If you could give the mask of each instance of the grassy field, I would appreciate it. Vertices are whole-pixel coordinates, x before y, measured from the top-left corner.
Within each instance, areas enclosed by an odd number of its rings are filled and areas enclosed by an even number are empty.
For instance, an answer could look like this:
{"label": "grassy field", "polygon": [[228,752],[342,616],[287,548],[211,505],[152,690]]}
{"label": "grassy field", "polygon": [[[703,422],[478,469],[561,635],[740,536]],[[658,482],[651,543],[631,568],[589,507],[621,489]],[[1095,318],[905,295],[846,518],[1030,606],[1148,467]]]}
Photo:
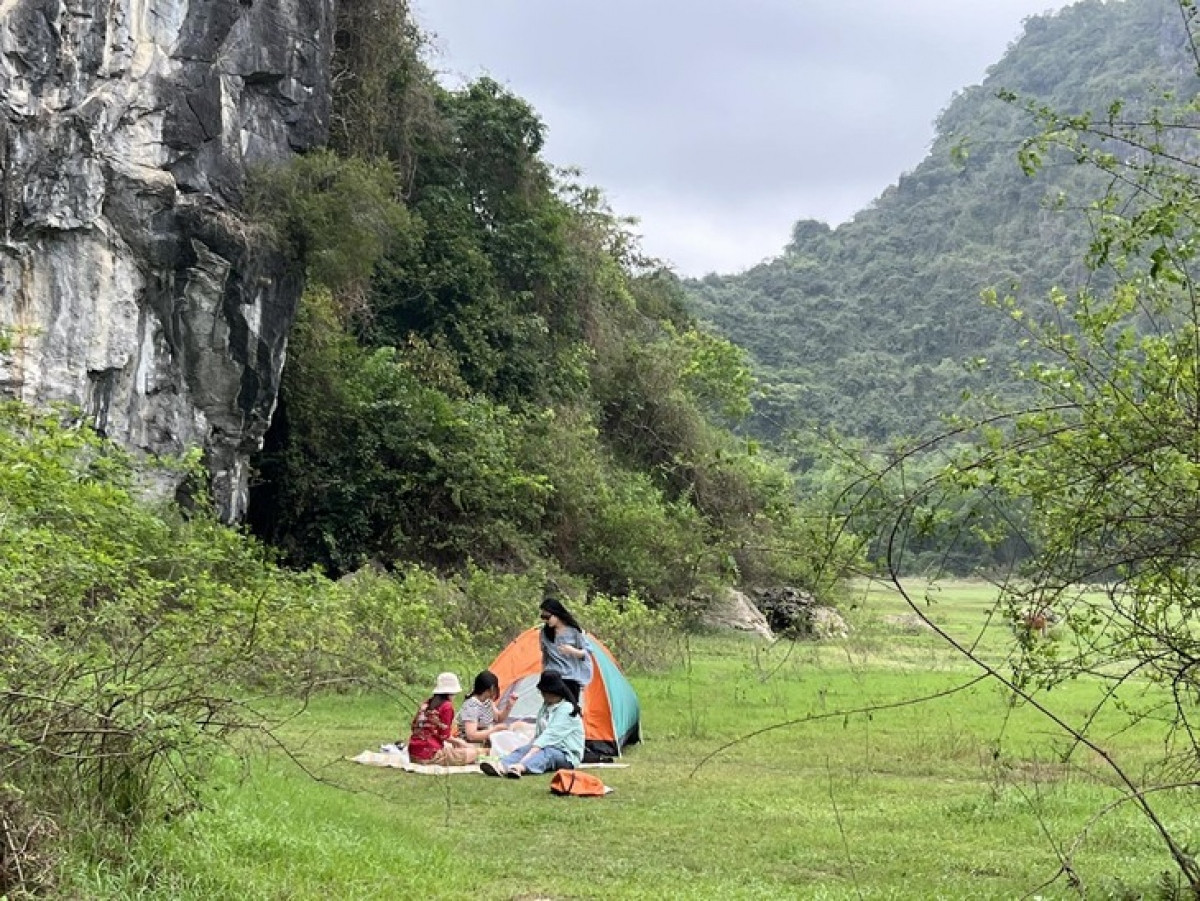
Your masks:
{"label": "grassy field", "polygon": [[[1120,798],[1112,775],[1088,752],[1075,748],[1042,715],[1011,700],[995,682],[969,683],[978,674],[927,632],[896,619],[908,610],[893,593],[864,586],[849,614],[855,628],[850,639],[825,644],[769,646],[733,637],[692,637],[680,650],[681,663],[669,673],[631,674],[642,701],[646,741],[627,755],[628,768],[601,772],[616,791],[602,800],[551,797],[546,779],[496,780],[476,776],[426,777],[353,764],[345,759],[392,738],[411,712],[379,696],[328,696],[309,709],[288,731],[301,766],[278,753],[262,756],[207,790],[207,810],[150,832],[138,847],[134,871],[99,868],[73,875],[75,893],[89,897],[288,899],[359,898],[625,899],[892,898],[1151,897],[1171,861],[1148,823]],[[984,585],[941,586],[928,610],[936,622],[995,661],[1003,661],[1012,639],[989,615],[990,593]],[[1163,739],[1161,727],[1145,721],[1132,730],[1114,711],[1094,727],[1117,758],[1140,778],[1151,773]],[[1191,795],[1158,795],[1160,814],[1186,844],[1200,837],[1200,818]],[[1065,719],[1081,722],[1097,697],[1097,686],[1077,681],[1046,696],[1046,702]],[[1066,857],[1078,887],[1058,874]]]}

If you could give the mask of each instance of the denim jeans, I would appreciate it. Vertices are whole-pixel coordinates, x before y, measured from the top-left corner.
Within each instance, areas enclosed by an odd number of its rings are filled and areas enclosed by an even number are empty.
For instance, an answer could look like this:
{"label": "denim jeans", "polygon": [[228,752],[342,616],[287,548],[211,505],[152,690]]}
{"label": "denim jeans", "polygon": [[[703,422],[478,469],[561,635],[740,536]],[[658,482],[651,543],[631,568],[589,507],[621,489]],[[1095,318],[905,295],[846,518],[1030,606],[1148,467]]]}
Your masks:
{"label": "denim jeans", "polygon": [[[524,765],[526,771],[532,774],[541,774],[562,768],[574,768],[565,752],[556,747],[548,747],[540,750],[526,761]],[[518,748],[509,754],[501,758],[501,763],[507,768],[521,762],[533,746],[531,742]]]}

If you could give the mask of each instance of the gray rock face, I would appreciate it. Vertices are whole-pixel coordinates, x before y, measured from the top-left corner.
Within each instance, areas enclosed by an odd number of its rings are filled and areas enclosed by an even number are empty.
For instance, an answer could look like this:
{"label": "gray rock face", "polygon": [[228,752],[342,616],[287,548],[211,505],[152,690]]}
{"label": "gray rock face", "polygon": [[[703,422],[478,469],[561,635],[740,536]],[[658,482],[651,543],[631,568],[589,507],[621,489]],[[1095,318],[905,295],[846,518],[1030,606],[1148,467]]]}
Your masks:
{"label": "gray rock face", "polygon": [[275,404],[289,330],[302,287],[302,271],[249,228],[237,211],[247,169],[320,144],[327,130],[334,0],[0,0],[0,328],[11,333],[13,352],[0,356],[0,393],[40,406],[59,401],[77,405],[100,432],[132,449],[162,454],[204,447],[218,508],[226,519],[239,519],[245,509],[248,455],[258,448]]}
{"label": "gray rock face", "polygon": [[730,588],[715,598],[708,606],[701,618],[702,623],[710,628],[751,633],[768,640],[772,640],[774,635],[765,617],[745,594],[735,589]]}

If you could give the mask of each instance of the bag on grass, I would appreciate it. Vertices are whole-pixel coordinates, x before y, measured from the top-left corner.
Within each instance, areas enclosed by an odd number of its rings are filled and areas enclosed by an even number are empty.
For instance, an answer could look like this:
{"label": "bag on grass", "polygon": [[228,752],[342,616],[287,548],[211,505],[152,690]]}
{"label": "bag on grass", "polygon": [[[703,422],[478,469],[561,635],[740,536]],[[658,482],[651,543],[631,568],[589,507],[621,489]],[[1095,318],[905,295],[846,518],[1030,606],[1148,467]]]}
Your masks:
{"label": "bag on grass", "polygon": [[607,786],[597,777],[588,773],[572,769],[558,769],[553,776],[550,785],[550,791],[554,794],[564,796],[568,795],[593,797],[602,796],[614,790]]}

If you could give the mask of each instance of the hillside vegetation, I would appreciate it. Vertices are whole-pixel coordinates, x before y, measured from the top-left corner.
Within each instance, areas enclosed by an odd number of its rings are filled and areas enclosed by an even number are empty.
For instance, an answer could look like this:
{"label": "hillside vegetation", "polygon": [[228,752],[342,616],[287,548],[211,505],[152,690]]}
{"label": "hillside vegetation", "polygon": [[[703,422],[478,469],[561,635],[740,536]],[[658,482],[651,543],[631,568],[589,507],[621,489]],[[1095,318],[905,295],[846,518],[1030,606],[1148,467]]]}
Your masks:
{"label": "hillside vegetation", "polygon": [[470,563],[512,571],[541,573],[575,592],[639,593],[657,601],[682,598],[720,582],[791,582],[828,595],[848,555],[823,537],[829,530],[797,509],[787,470],[728,429],[749,411],[750,375],[741,350],[696,324],[677,278],[641,257],[625,222],[609,209],[600,191],[548,166],[540,155],[546,126],[528,104],[489,78],[447,91],[423,62],[423,38],[402,3],[356,0],[340,5],[332,147],[281,170],[262,172],[251,194],[255,210],[308,271],[311,285],[291,341],[280,405],[258,465],[262,480],[251,502],[254,529],[296,565],[318,564],[337,575],[373,562],[387,568],[414,561],[451,573]]}
{"label": "hillside vegetation", "polygon": [[[1160,93],[1179,89],[1190,76],[1180,6],[1172,0],[1084,0],[1053,14],[1029,18],[1022,36],[979,84],[956,94],[939,118],[928,158],[847,223],[834,229],[812,220],[797,221],[788,247],[775,259],[737,275],[713,276],[687,283],[689,308],[749,354],[762,386],[750,427],[754,434],[776,438],[794,430],[827,429],[873,442],[941,431],[940,417],[961,408],[964,393],[1010,386],[1009,370],[1023,351],[1009,317],[981,304],[981,292],[992,288],[1036,305],[1054,285],[1069,287],[1106,277],[1083,266],[1093,232],[1092,201],[1102,196],[1111,176],[1080,166],[1067,154],[1036,161],[1020,157],[1023,143],[1040,128],[1025,108],[1032,102],[1065,113],[1093,113],[1102,118],[1117,97],[1133,102],[1124,111],[1131,119]],[[1037,178],[1028,172],[1033,162],[1041,163]]]}

